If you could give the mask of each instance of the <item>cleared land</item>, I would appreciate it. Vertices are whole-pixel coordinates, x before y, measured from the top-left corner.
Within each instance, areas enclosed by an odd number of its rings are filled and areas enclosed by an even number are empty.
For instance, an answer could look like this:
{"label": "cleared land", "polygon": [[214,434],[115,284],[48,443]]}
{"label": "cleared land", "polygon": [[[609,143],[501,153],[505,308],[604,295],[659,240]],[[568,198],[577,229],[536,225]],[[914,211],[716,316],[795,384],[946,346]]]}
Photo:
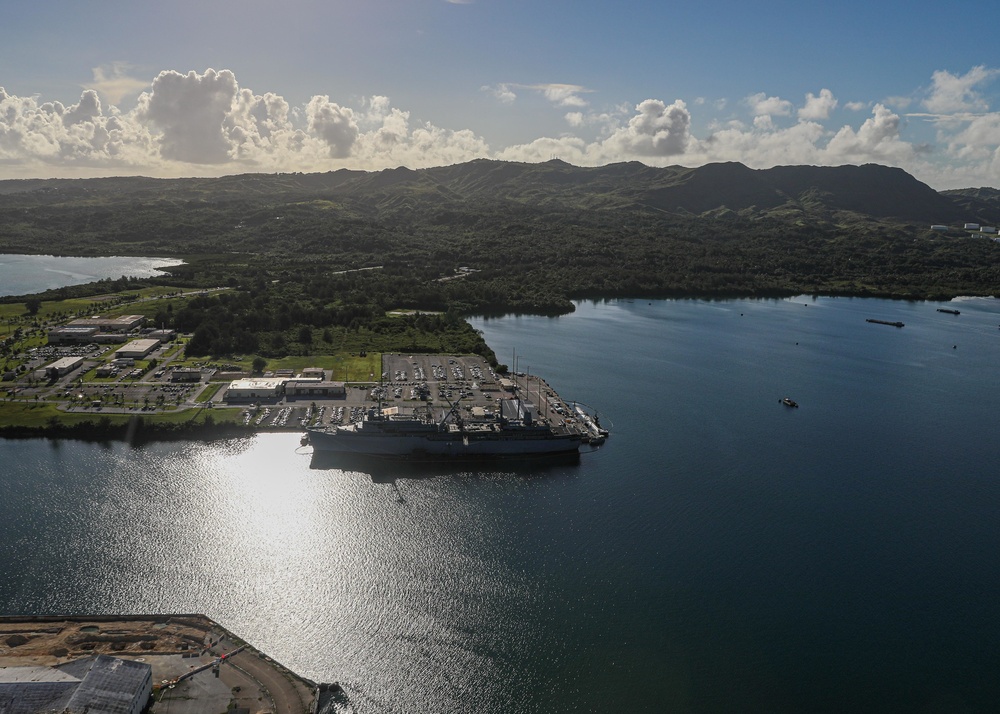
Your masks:
{"label": "cleared land", "polygon": [[277,714],[306,714],[316,697],[316,684],[301,678],[250,646],[221,665],[217,678],[209,668],[171,687],[167,684],[246,643],[204,615],[164,615],[159,616],[23,617],[0,617],[0,667],[39,665],[49,666],[96,654],[103,654],[145,662],[153,668],[154,700],[151,714],[200,714],[225,711],[234,706],[247,708],[252,712],[273,712]]}

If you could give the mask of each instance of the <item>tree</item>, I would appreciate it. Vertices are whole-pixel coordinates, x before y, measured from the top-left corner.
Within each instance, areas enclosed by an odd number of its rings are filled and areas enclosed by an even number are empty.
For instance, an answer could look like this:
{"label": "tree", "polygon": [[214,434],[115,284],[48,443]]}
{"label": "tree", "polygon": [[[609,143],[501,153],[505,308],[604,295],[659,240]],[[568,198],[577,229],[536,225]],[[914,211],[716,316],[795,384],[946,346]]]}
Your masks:
{"label": "tree", "polygon": [[25,302],[26,309],[29,316],[33,316],[37,315],[42,303],[41,299],[35,298],[28,298]]}
{"label": "tree", "polygon": [[263,357],[258,356],[253,359],[252,364],[252,373],[262,373],[266,367],[268,363]]}

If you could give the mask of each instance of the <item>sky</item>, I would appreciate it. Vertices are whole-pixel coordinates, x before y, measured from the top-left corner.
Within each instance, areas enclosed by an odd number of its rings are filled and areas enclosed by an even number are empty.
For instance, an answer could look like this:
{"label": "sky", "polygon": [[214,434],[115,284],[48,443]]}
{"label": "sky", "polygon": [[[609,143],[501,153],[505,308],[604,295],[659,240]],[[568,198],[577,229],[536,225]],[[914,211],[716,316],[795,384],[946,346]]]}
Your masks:
{"label": "sky", "polygon": [[630,0],[159,0],[154,3],[113,0],[32,0],[5,4],[0,47],[0,179],[139,175],[163,177],[443,166],[479,158],[534,162],[556,158],[585,167],[635,160],[654,167],[739,161],[754,169],[793,164],[832,165],[878,163],[902,168],[936,189],[1000,185],[1000,52],[991,33],[1000,23],[1000,3],[845,0],[835,3],[721,0],[634,2]]}

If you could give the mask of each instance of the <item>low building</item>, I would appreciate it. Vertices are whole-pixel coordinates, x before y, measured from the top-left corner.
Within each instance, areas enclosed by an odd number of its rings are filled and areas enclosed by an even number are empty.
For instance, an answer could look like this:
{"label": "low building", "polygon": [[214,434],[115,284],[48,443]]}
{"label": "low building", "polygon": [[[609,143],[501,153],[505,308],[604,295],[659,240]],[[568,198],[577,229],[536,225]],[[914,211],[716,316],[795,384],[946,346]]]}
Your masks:
{"label": "low building", "polygon": [[948,226],[940,224],[935,224],[930,226],[930,230],[938,232],[946,232],[949,230]]}
{"label": "low building", "polygon": [[124,334],[114,333],[98,333],[94,338],[93,342],[100,344],[117,344],[124,343],[128,337]]}
{"label": "low building", "polygon": [[45,368],[46,375],[50,378],[54,378],[62,376],[71,372],[81,367],[83,363],[83,357],[64,357],[52,363]]}
{"label": "low building", "polygon": [[152,667],[146,663],[121,659],[105,655],[96,655],[50,667],[37,666],[17,667],[0,667],[0,712],[7,714],[34,714],[38,712],[89,712],[105,714],[140,714],[146,707],[152,695]]}
{"label": "low building", "polygon": [[159,339],[139,339],[131,341],[115,352],[117,358],[122,358],[143,359],[161,345]]}
{"label": "low building", "polygon": [[326,372],[322,368],[316,367],[307,367],[309,368],[304,368],[299,376],[305,379],[315,379],[326,380]]}
{"label": "low building", "polygon": [[146,333],[145,337],[151,339],[156,339],[163,343],[170,342],[176,338],[177,332],[171,329],[155,329]]}
{"label": "low building", "polygon": [[170,375],[170,382],[199,382],[201,379],[201,372],[199,369],[189,368],[177,368],[172,371]]}
{"label": "low building", "polygon": [[47,330],[47,339],[48,343],[53,345],[72,344],[88,344],[94,341],[99,332],[98,328],[93,326],[82,326],[78,327],[66,326],[61,327],[51,328]]}
{"label": "low building", "polygon": [[965,223],[963,227],[967,230],[973,230],[977,231],[980,230],[980,224],[976,223]]}
{"label": "low building", "polygon": [[243,379],[232,381],[225,394],[225,400],[230,401],[271,400],[279,399],[284,393],[284,389],[287,379],[283,378],[257,378],[253,379]]}
{"label": "low building", "polygon": [[499,381],[500,387],[503,391],[510,392],[514,392],[516,387],[515,382],[507,378],[501,378]]}
{"label": "low building", "polygon": [[285,382],[285,393],[287,397],[292,398],[310,397],[341,398],[346,397],[346,387],[344,383],[321,380],[296,379]]}
{"label": "low building", "polygon": [[101,332],[106,332],[125,333],[138,328],[145,322],[145,316],[141,315],[125,315],[111,318],[106,318],[97,316],[93,317],[74,320],[68,323],[68,326],[75,326],[96,327]]}
{"label": "low building", "polygon": [[991,234],[997,233],[997,228],[994,226],[981,226],[981,232]]}

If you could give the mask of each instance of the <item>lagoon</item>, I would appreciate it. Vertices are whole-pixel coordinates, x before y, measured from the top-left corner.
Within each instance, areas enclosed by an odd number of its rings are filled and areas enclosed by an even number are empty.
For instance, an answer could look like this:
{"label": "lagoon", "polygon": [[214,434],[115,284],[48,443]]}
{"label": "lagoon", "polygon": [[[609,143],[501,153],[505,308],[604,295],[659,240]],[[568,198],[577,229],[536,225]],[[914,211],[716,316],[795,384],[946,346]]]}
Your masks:
{"label": "lagoon", "polygon": [[67,286],[83,284],[103,279],[117,279],[123,276],[144,278],[163,274],[159,268],[182,264],[181,260],[173,258],[131,257],[116,256],[112,257],[78,257],[39,255],[0,254],[0,296],[30,294]]}

